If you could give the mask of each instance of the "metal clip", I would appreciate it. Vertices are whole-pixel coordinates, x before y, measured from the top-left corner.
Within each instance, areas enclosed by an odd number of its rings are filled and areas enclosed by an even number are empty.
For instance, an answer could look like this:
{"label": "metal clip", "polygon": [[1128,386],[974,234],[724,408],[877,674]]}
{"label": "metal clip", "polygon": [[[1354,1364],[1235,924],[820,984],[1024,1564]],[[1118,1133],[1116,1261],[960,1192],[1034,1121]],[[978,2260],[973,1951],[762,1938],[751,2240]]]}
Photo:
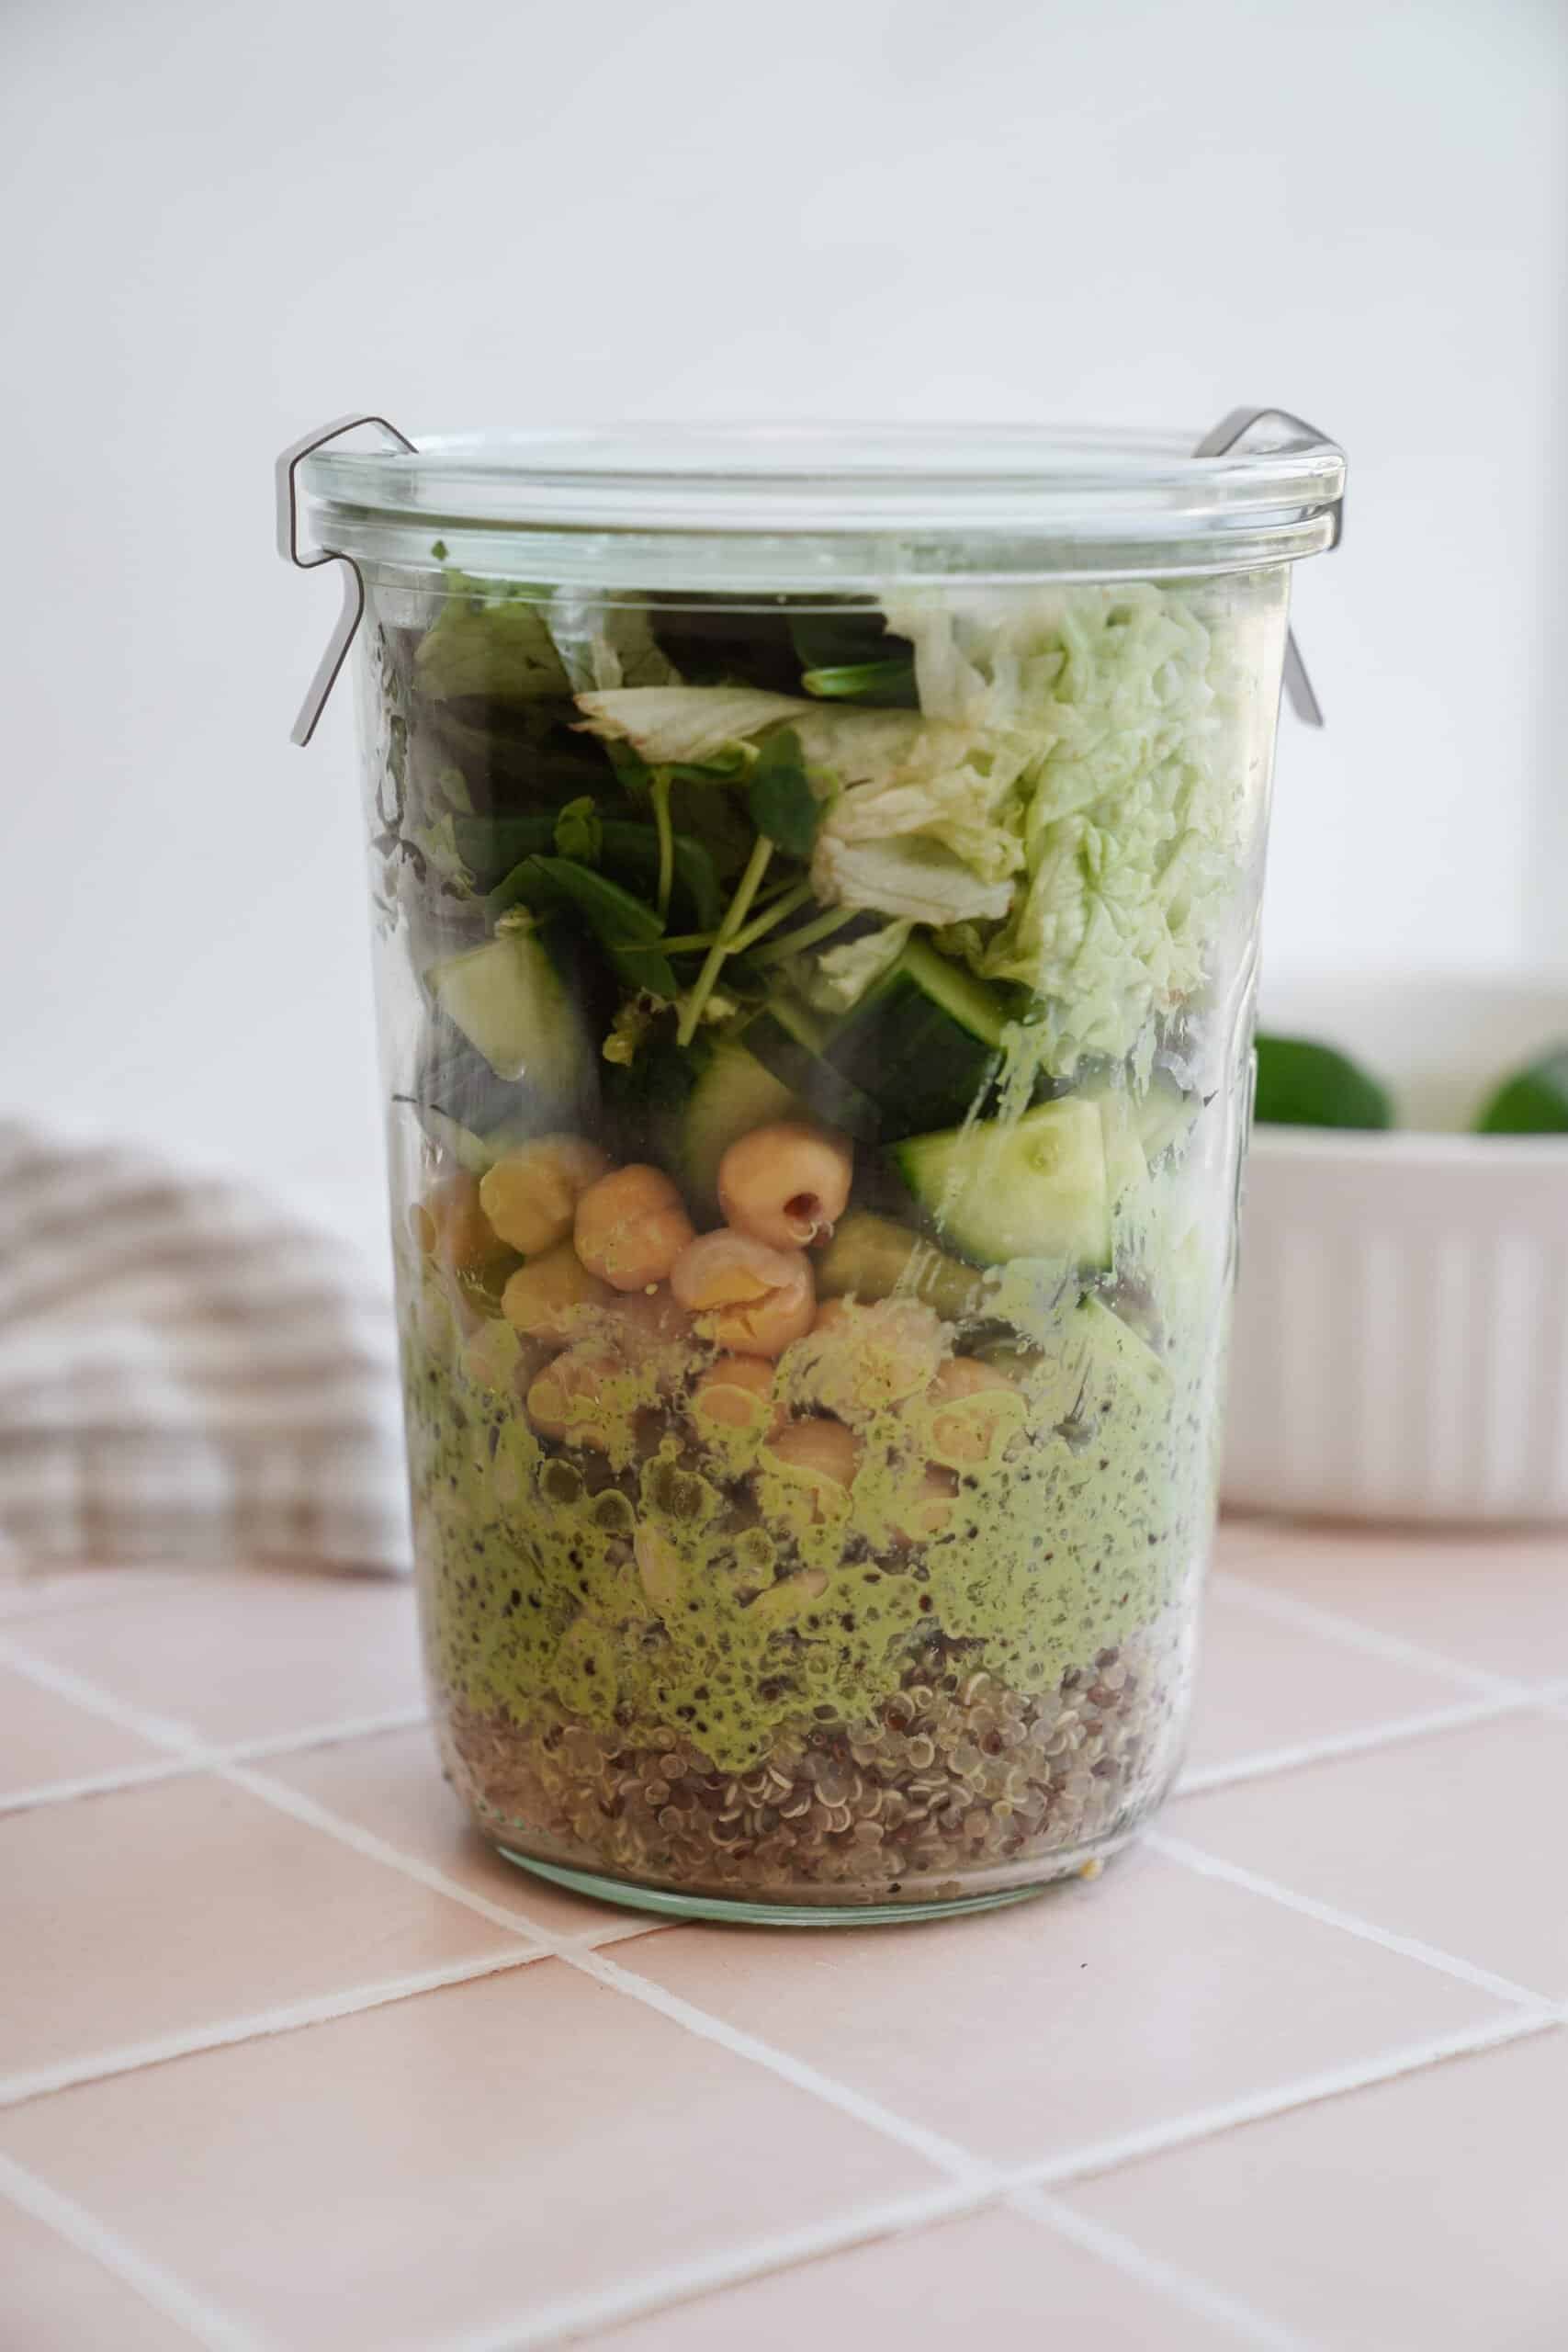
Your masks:
{"label": "metal clip", "polygon": [[[1277,420],[1310,442],[1321,442],[1326,437],[1300,417],[1274,407],[1241,407],[1233,410],[1199,442],[1193,453],[1199,458],[1224,455],[1264,419]],[[1286,640],[1283,680],[1285,691],[1299,720],[1319,729],[1325,725],[1323,711],[1303,660],[1293,629],[1289,629]],[[1343,500],[1336,507],[1333,547],[1337,547],[1343,536]]]}
{"label": "metal clip", "polygon": [[363,578],[354,559],[327,549],[306,555],[299,549],[296,472],[301,460],[320,447],[362,425],[377,427],[403,450],[413,455],[415,445],[381,416],[351,413],[312,432],[289,446],[278,456],[275,469],[278,550],[283,560],[307,571],[336,560],[347,565],[343,611],[304,698],[289,738],[298,747],[309,744],[363,617],[366,594]]}

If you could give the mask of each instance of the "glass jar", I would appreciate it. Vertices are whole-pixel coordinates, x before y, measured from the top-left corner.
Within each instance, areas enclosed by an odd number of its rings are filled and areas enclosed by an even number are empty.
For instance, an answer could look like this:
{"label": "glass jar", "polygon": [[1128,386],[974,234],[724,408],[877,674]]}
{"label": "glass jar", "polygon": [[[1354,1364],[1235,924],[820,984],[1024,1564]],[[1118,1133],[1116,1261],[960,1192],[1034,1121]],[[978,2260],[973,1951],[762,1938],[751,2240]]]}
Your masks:
{"label": "glass jar", "polygon": [[517,1862],[583,1891],[680,1915],[855,1922],[981,1907],[1100,1864],[1163,1800],[1181,1758],[1213,1499],[1239,1165],[1247,1123],[1258,910],[1291,562],[1333,542],[1343,462],[1322,442],[1198,460],[1154,439],[902,431],[682,431],[437,439],[410,453],[318,452],[303,468],[315,538],[355,561],[368,597],[358,670],[420,1609],[445,1766],[483,1833]]}

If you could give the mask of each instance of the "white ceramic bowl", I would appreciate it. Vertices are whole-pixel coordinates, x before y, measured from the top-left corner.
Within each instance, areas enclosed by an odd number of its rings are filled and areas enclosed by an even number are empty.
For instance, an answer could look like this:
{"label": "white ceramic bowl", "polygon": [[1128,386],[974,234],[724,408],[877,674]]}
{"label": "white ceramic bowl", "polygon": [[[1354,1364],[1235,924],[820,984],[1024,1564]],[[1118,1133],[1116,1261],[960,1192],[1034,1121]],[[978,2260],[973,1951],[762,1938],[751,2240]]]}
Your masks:
{"label": "white ceramic bowl", "polygon": [[1223,1490],[1232,1507],[1373,1520],[1493,1521],[1568,1520],[1568,1138],[1483,1138],[1461,1131],[1502,1074],[1568,1037],[1568,988],[1378,981],[1275,991],[1265,1000],[1264,1026],[1335,1042],[1390,1083],[1404,1131],[1366,1134],[1269,1126],[1255,1129],[1246,1184]]}

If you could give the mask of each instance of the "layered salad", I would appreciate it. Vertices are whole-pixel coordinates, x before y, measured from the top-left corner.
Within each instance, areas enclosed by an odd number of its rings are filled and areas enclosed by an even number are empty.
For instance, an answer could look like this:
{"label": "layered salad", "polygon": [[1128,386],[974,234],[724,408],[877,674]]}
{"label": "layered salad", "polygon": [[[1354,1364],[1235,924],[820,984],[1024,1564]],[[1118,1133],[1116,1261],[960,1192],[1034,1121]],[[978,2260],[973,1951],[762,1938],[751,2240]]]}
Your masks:
{"label": "layered salad", "polygon": [[811,608],[592,597],[446,572],[411,619],[384,611],[375,636],[374,877],[399,1010],[390,1046],[406,1392],[423,1625],[448,1770],[489,1836],[520,1857],[677,1895],[816,1906],[955,1901],[1091,1864],[1156,1803],[1177,1763],[1213,1486],[1213,1452],[1250,993],[1252,909],[1272,721],[1257,684],[1278,673],[1279,581],[924,592]]}

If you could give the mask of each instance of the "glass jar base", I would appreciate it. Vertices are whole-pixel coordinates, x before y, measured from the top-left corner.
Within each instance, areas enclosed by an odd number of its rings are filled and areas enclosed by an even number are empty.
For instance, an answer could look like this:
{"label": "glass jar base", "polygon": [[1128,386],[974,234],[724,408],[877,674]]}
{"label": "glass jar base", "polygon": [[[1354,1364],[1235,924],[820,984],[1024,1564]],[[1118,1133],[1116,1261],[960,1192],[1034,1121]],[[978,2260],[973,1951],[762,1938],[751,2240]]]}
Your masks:
{"label": "glass jar base", "polygon": [[568,1890],[610,1905],[680,1921],[700,1920],[742,1926],[815,1928],[914,1924],[979,1913],[1027,1901],[1070,1878],[1097,1877],[1103,1862],[1129,1843],[1135,1831],[1130,1830],[1033,1863],[1026,1880],[1004,1871],[977,1871],[956,1894],[923,1898],[918,1894],[890,1902],[748,1900],[698,1892],[679,1892],[594,1873],[535,1858],[494,1839],[496,1849],[514,1866]]}

